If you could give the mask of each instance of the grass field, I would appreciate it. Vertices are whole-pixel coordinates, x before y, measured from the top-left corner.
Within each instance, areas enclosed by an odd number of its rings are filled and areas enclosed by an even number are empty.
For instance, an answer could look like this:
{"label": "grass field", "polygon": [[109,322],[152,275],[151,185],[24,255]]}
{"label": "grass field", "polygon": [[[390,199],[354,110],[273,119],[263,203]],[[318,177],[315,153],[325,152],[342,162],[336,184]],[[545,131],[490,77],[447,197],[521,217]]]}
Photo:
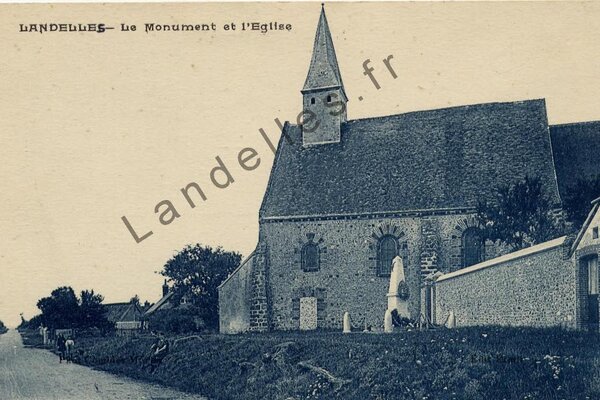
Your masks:
{"label": "grass field", "polygon": [[153,373],[149,373],[148,362],[153,339],[148,337],[89,339],[78,340],[78,347],[84,350],[81,363],[115,373],[163,384],[205,395],[212,399],[437,399],[600,399],[600,334],[551,330],[507,328],[466,328],[466,329],[401,332],[387,335],[382,334],[300,333],[280,333],[230,336],[210,335],[176,341],[164,361]]}

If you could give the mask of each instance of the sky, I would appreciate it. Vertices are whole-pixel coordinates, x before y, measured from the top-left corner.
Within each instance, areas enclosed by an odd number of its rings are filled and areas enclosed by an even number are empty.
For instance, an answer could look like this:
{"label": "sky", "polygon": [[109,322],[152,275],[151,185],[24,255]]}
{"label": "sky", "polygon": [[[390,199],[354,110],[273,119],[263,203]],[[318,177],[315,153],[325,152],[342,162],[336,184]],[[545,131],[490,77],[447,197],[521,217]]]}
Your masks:
{"label": "sky", "polygon": [[[259,209],[274,155],[258,131],[261,127],[275,144],[279,135],[274,119],[294,121],[301,108],[301,89],[305,79],[320,9],[319,3],[264,3],[188,4],[120,4],[0,5],[0,199],[3,211],[0,215],[0,319],[15,326],[22,311],[27,319],[37,313],[36,302],[58,286],[69,285],[77,291],[91,288],[105,296],[105,302],[127,301],[136,294],[152,303],[160,298],[162,278],[156,273],[173,254],[189,243],[201,243],[249,254],[257,243]],[[550,124],[600,119],[600,3],[338,3],[325,5],[349,102],[347,118],[352,119],[486,102],[546,98]],[[105,33],[19,32],[19,24],[44,23],[103,23],[118,28]],[[145,32],[143,24],[214,23],[218,31],[190,32]],[[235,181],[226,188],[215,188],[209,176],[219,156]],[[154,209],[164,199],[172,202],[180,215],[171,224],[162,226]],[[190,182],[196,182],[208,198],[191,208],[179,190]],[[253,172],[242,169],[237,160],[240,149],[255,148],[261,163]],[[292,30],[260,32],[239,30],[243,22],[291,24]],[[363,73],[362,63],[369,58],[381,88],[377,90]],[[121,219],[125,216],[139,236],[152,229],[153,234],[137,244]],[[397,78],[392,78],[381,61],[391,55]],[[121,23],[138,26],[136,31],[120,32]],[[234,22],[238,29],[224,32],[223,26]]]}

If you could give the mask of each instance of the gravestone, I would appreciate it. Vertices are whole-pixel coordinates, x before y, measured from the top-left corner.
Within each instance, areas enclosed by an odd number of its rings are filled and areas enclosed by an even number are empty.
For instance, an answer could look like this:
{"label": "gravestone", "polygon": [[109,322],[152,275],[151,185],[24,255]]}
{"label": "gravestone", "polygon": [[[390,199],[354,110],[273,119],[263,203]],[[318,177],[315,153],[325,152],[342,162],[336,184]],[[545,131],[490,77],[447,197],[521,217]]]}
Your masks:
{"label": "gravestone", "polygon": [[445,325],[447,328],[451,329],[456,327],[456,320],[455,315],[453,311],[450,311],[448,318]]}
{"label": "gravestone", "polygon": [[301,297],[300,300],[300,330],[313,330],[317,329],[317,297]]}
{"label": "gravestone", "polygon": [[348,312],[345,312],[343,316],[343,333],[350,333],[351,331],[350,316]]}
{"label": "gravestone", "polygon": [[384,320],[384,332],[387,333],[392,333],[394,328],[393,326],[393,322],[391,310],[388,308],[385,313]]}

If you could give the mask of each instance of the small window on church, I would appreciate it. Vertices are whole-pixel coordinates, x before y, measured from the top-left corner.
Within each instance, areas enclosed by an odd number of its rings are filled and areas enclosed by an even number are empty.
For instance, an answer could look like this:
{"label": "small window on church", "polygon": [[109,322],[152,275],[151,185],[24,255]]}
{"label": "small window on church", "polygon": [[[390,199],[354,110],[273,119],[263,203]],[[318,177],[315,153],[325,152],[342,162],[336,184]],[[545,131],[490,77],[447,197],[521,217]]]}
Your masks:
{"label": "small window on church", "polygon": [[331,95],[328,95],[327,98],[327,103],[330,103],[331,101]]}
{"label": "small window on church", "polygon": [[396,239],[392,236],[387,235],[381,238],[378,245],[377,270],[378,276],[388,276],[391,274],[392,264],[393,259],[398,255],[398,248]]}
{"label": "small window on church", "polygon": [[594,227],[592,231],[592,238],[594,239],[598,239],[599,237],[599,229],[598,227]]}
{"label": "small window on church", "polygon": [[311,104],[315,104],[315,98],[313,98],[315,97],[311,98],[311,102],[310,100]]}
{"label": "small window on church", "polygon": [[462,240],[462,266],[467,267],[478,263],[484,260],[484,243],[478,228],[469,228],[463,233]]}
{"label": "small window on church", "polygon": [[320,261],[318,245],[313,243],[308,243],[303,247],[301,256],[302,260],[302,267],[303,271],[308,272],[318,271],[320,267],[319,264]]}

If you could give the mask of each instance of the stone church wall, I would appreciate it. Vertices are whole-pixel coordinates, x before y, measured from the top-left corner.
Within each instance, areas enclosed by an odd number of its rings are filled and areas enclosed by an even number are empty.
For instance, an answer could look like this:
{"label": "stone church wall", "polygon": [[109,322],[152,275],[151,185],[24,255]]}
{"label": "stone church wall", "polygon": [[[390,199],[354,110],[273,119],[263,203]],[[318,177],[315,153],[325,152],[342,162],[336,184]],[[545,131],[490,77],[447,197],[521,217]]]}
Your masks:
{"label": "stone church wall", "polygon": [[454,312],[457,327],[480,325],[527,326],[540,327],[560,326],[570,328],[576,328],[576,269],[571,259],[567,258],[568,249],[564,244],[564,237],[488,261],[457,272],[442,276],[435,282],[435,323],[444,324],[450,312]]}
{"label": "stone church wall", "polygon": [[[474,223],[471,216],[464,214],[425,216],[419,215],[391,218],[314,220],[308,221],[262,222],[260,238],[269,250],[269,278],[272,309],[271,324],[274,329],[300,329],[300,300],[304,297],[315,297],[317,304],[317,328],[341,329],[343,313],[349,311],[354,327],[361,328],[366,324],[382,328],[387,301],[386,296],[390,277],[377,276],[377,239],[388,234],[396,237],[401,246],[400,253],[404,260],[410,293],[409,310],[413,318],[418,317],[420,308],[420,287],[422,276],[436,270],[447,272],[460,268],[460,232]],[[310,241],[319,244],[320,271],[305,272],[302,268],[301,258],[302,247]],[[486,257],[494,257],[497,253],[495,246],[486,246]]]}
{"label": "stone church wall", "polygon": [[254,253],[244,261],[240,267],[219,287],[219,329],[221,333],[230,334],[244,332],[250,330],[250,320],[252,293],[252,270]]}

